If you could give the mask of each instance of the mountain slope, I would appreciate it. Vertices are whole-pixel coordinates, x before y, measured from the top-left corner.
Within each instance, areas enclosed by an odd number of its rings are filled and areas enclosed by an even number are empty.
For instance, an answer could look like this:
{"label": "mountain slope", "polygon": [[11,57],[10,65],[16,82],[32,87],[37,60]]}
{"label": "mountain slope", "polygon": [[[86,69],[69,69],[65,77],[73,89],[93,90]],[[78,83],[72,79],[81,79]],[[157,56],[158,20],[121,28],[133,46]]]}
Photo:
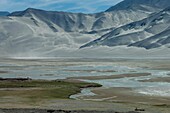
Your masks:
{"label": "mountain slope", "polygon": [[125,45],[130,46],[143,47],[147,49],[155,48],[170,43],[169,40],[170,17],[170,7],[169,7],[164,10],[149,17],[140,21],[134,22],[118,28],[104,35],[100,38],[93,41],[83,46],[80,47],[82,48],[92,46],[118,46]]}
{"label": "mountain slope", "polygon": [[170,4],[169,0],[125,0],[116,5],[112,7],[105,11],[108,12],[118,10],[125,10],[129,9],[134,10],[149,11],[153,11],[152,12],[156,10],[157,10],[157,11],[165,8],[169,6],[170,6]]}
{"label": "mountain slope", "polygon": [[1,49],[0,51],[4,51],[8,54],[25,54],[27,53],[36,54],[38,53],[47,54],[54,51],[59,48],[68,48],[77,49],[84,44],[97,38],[110,31],[116,27],[123,25],[129,22],[138,20],[147,16],[148,16],[148,13],[140,13],[137,11],[130,11],[132,12],[125,11],[109,12],[105,12],[94,14],[84,14],[78,13],[78,14],[62,12],[46,11],[35,9],[30,8],[24,11],[16,12],[11,14],[7,17],[0,18],[0,36],[1,40],[0,45]]}
{"label": "mountain slope", "polygon": [[12,54],[23,53],[23,54],[26,52],[30,53],[36,51],[35,53],[35,55],[38,50],[43,50],[38,52],[42,52],[42,53],[47,51],[56,49],[60,47],[71,48],[77,48],[83,44],[91,40],[94,35],[85,34],[81,34],[76,32],[66,32],[62,31],[58,32],[54,32],[47,24],[37,19],[35,20],[31,18],[21,17],[1,17],[0,20],[0,41],[1,39],[0,46],[1,50],[6,52],[8,54]]}
{"label": "mountain slope", "polygon": [[[166,40],[163,34],[168,34],[169,22],[169,10],[160,12],[161,8],[166,5],[160,5],[162,7],[158,7],[146,1],[147,5],[142,3],[147,0],[134,0],[139,2],[133,4],[129,3],[130,6],[127,9],[126,5],[121,5],[122,3],[125,4],[130,0],[126,0],[122,2],[104,12],[93,14],[74,13],[51,11],[46,11],[37,9],[29,8],[24,11],[14,12],[9,15],[10,16],[0,17],[0,51],[3,55],[16,56],[42,56],[79,55],[83,55],[87,52],[93,54],[96,50],[86,49],[84,53],[84,51],[78,48],[80,47],[97,46],[111,46],[106,49],[110,50],[114,46],[126,45],[130,48],[134,48],[128,46],[132,46],[143,47],[149,49],[155,47],[159,47],[163,46],[167,47],[169,41],[168,36]],[[155,1],[162,4],[165,3],[169,4],[168,0],[161,0],[165,2],[160,2],[160,0],[148,0],[148,1],[156,3]],[[161,34],[163,40],[159,40],[159,39]],[[108,52],[107,50],[103,49],[104,53]],[[153,42],[158,40],[154,45]],[[144,49],[139,49],[142,51]],[[81,46],[85,44],[85,46]],[[100,48],[99,51],[100,54]]]}

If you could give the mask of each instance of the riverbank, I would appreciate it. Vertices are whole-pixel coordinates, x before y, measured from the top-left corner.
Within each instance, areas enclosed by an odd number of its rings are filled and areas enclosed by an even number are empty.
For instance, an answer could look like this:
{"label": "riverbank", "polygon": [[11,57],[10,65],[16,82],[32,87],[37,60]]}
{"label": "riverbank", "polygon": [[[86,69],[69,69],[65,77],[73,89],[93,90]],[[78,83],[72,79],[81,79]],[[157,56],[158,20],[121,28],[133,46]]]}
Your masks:
{"label": "riverbank", "polygon": [[77,111],[75,110],[59,110],[45,109],[0,109],[0,113],[140,113],[138,112],[132,111],[126,112],[122,112],[108,111],[96,111],[92,110],[94,111],[82,110]]}
{"label": "riverbank", "polygon": [[67,99],[72,95],[80,92],[82,88],[96,87],[100,87],[101,85],[94,83],[76,82],[67,81],[61,80],[50,80],[52,81],[46,80],[40,80],[22,79],[21,78],[17,79],[13,78],[14,79],[9,78],[5,78],[1,80],[0,81],[0,107],[4,106],[19,105],[21,104],[23,106],[33,106],[31,105],[37,106],[41,106],[41,104],[46,102],[47,100],[62,99]]}
{"label": "riverbank", "polygon": [[[49,109],[60,110],[58,109],[75,111],[74,110],[80,111],[82,110],[89,111],[104,111],[107,113],[107,111],[111,111],[114,113],[114,111],[120,112],[135,111],[136,108],[143,109],[142,113],[169,113],[170,109],[169,101],[170,99],[162,96],[163,92],[169,95],[167,88],[169,88],[169,79],[165,78],[168,77],[170,73],[170,60],[120,60],[104,60],[83,60],[85,59],[77,60],[44,60],[17,60],[13,59],[15,60],[0,61],[0,77],[3,78],[7,77],[11,80],[2,79],[0,86],[0,108],[10,109],[9,111],[14,108],[23,109],[30,108],[47,110]],[[72,99],[69,99],[70,95],[77,94],[85,88],[90,87],[94,87],[93,83],[98,84],[98,86],[104,85],[100,88],[90,88],[90,91],[96,94],[93,96],[83,95],[76,100]],[[88,95],[88,90],[84,93]],[[145,91],[143,95],[141,91]],[[17,77],[18,79],[11,79]],[[38,81],[33,81],[36,79]],[[21,79],[22,78],[27,78],[25,79]]]}

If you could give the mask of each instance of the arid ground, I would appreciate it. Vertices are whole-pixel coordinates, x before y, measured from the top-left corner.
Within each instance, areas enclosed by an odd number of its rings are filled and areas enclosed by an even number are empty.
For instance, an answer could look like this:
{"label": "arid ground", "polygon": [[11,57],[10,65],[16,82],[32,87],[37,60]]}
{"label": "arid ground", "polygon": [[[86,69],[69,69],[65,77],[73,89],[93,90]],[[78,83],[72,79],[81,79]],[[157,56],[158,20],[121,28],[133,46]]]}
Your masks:
{"label": "arid ground", "polygon": [[[43,109],[66,110],[84,110],[107,111],[105,112],[113,111],[122,112],[135,111],[136,108],[144,110],[142,113],[169,113],[170,109],[170,60],[168,59],[60,59],[46,60],[40,59],[30,60],[8,59],[0,59],[0,75],[1,79],[0,84],[0,108],[10,109],[15,108]],[[22,81],[14,80],[2,80],[5,78],[30,78],[31,80]],[[2,113],[8,113],[9,109],[5,112],[2,109]]]}

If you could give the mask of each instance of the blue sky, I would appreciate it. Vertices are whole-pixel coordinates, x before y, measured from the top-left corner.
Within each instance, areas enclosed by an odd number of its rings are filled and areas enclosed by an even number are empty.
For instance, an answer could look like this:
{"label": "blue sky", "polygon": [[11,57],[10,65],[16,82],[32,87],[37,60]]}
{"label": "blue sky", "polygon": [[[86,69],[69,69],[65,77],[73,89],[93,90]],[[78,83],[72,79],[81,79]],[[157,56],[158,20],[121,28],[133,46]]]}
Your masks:
{"label": "blue sky", "polygon": [[99,12],[108,9],[109,7],[114,5],[123,0],[0,0],[0,11],[11,11],[9,12],[23,10],[30,7],[33,8],[48,10],[59,11],[75,12],[92,13]]}

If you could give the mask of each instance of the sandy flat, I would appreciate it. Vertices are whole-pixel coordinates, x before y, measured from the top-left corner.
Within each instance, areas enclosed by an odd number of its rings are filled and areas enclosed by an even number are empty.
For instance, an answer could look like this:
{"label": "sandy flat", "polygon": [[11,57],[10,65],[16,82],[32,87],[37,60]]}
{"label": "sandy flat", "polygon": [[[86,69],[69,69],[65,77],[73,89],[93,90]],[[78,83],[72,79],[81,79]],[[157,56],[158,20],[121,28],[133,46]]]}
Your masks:
{"label": "sandy flat", "polygon": [[156,78],[152,78],[147,80],[138,80],[141,82],[169,82],[170,84],[170,77],[160,77]]}
{"label": "sandy flat", "polygon": [[142,59],[138,60],[127,60],[126,62],[122,63],[131,67],[137,67],[146,68],[160,70],[170,70],[170,59]]}
{"label": "sandy flat", "polygon": [[[53,100],[47,100],[42,103],[41,102],[39,106],[32,105],[28,105],[23,103],[19,103],[15,104],[15,103],[10,101],[5,103],[4,104],[0,103],[0,108],[8,108],[6,109],[15,108],[21,109],[24,108],[32,108],[49,109],[53,109],[57,110],[61,109],[66,110],[89,110],[106,111],[110,110],[113,111],[120,111],[125,112],[130,111],[134,111],[135,107],[133,105],[129,104],[130,105],[125,105],[120,103],[104,102],[97,102],[91,101],[79,100],[63,99],[55,99]],[[14,101],[13,99],[12,101]],[[140,106],[139,104],[138,106]]]}
{"label": "sandy flat", "polygon": [[152,105],[159,104],[166,104],[170,105],[170,97],[166,97],[150,96],[144,95],[136,93],[130,88],[116,87],[118,88],[107,88],[109,89],[101,88],[97,88],[91,91],[98,95],[90,97],[83,97],[84,99],[88,100],[101,101],[99,100],[106,101],[120,102],[131,103],[135,103],[152,104]]}
{"label": "sandy flat", "polygon": [[[92,101],[74,100],[66,100],[58,99],[56,100],[48,101],[44,103],[41,104],[41,106],[25,106],[25,105],[21,103],[22,104],[16,104],[16,105],[12,103],[6,104],[0,104],[0,108],[4,108],[7,109],[16,108],[22,110],[20,109],[26,108],[30,108],[28,109],[34,108],[34,110],[37,109],[48,109],[61,110],[59,109],[66,110],[70,110],[74,111],[77,110],[77,111],[81,110],[85,111],[83,113],[86,113],[86,111],[99,111],[97,112],[87,112],[90,113],[97,113],[101,111],[106,111],[102,113],[123,113],[121,112],[125,113],[128,111],[135,111],[136,106],[138,108],[145,109],[145,111],[141,112],[137,112],[140,113],[168,113],[169,109],[168,108],[164,109],[166,108],[157,107],[149,105],[138,104],[128,103],[122,103],[104,102],[96,102]],[[22,111],[21,113],[32,113],[32,112],[24,112]],[[33,112],[35,113],[44,113],[42,112]],[[7,113],[12,113],[14,112],[4,112]],[[127,112],[130,113],[136,113],[134,112]],[[14,113],[20,113],[15,111]],[[82,112],[75,112],[76,113],[80,113]],[[3,111],[0,113],[4,113]],[[71,112],[71,113],[75,113],[73,112]],[[107,112],[110,111],[112,112]],[[113,112],[116,111],[118,112]],[[60,112],[63,113],[65,112]],[[45,113],[47,113],[46,111]],[[68,113],[70,113],[69,111]],[[0,110],[1,112],[1,109]],[[12,109],[13,110],[15,109]]]}
{"label": "sandy flat", "polygon": [[134,77],[147,76],[152,75],[149,73],[131,73],[127,74],[122,74],[118,75],[106,76],[96,76],[82,77],[71,77],[67,79],[81,79],[92,80],[96,80],[109,79],[118,79],[128,77]]}
{"label": "sandy flat", "polygon": [[115,70],[64,70],[62,71],[75,72],[101,72],[105,73],[116,72]]}

